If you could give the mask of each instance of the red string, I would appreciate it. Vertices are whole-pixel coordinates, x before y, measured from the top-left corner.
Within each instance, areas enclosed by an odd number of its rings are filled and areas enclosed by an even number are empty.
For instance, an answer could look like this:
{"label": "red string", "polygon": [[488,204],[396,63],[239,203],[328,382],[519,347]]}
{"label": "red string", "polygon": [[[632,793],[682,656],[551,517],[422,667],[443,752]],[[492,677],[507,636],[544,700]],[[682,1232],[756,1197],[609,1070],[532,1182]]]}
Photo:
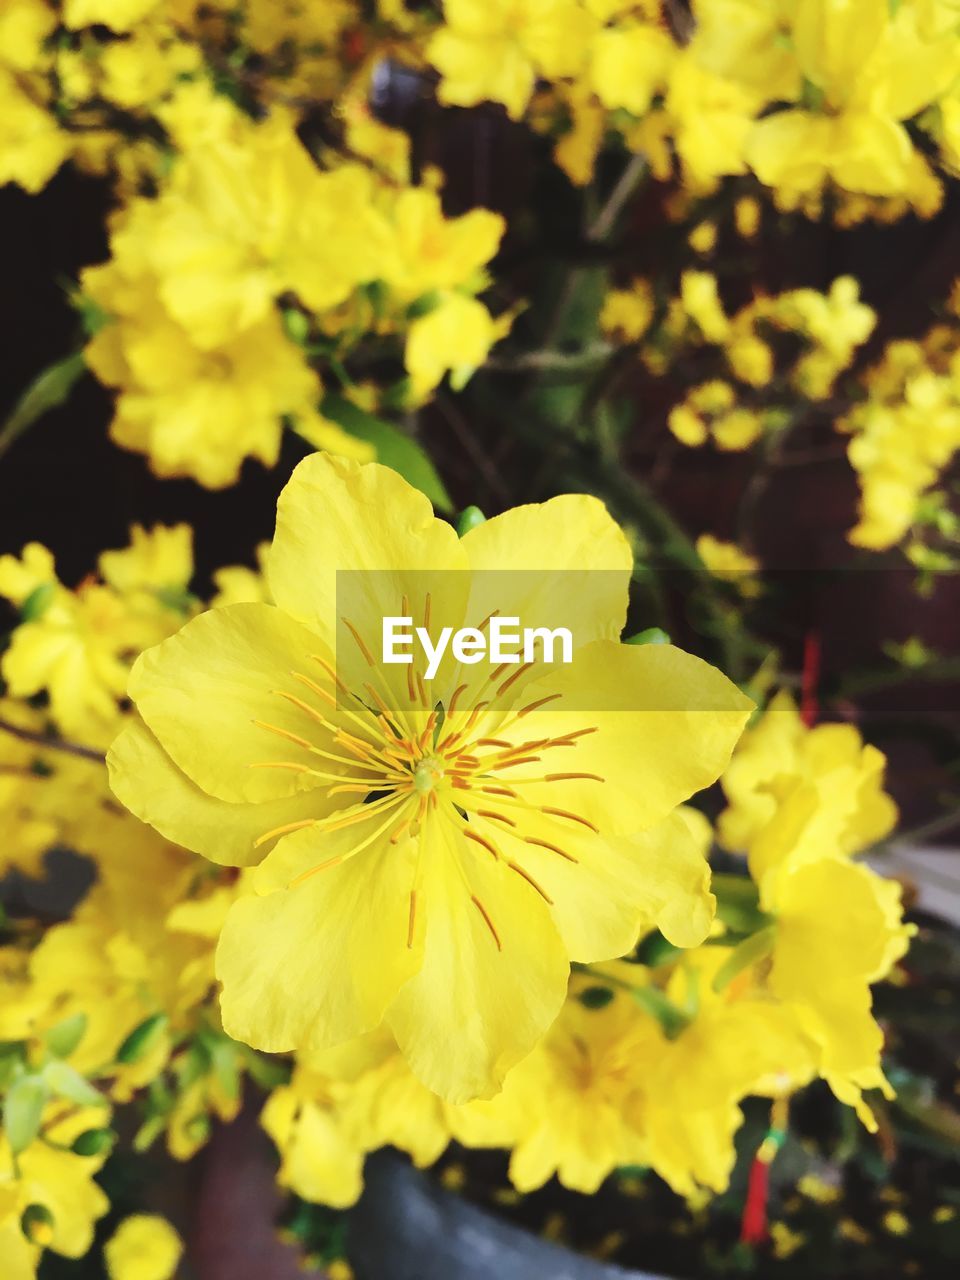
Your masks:
{"label": "red string", "polygon": [[770,1163],[759,1154],[753,1160],[750,1171],[747,1195],[742,1218],[740,1238],[741,1242],[750,1245],[757,1245],[766,1240],[768,1234],[767,1219],[767,1207]]}
{"label": "red string", "polygon": [[801,698],[800,713],[802,721],[806,727],[811,728],[815,725],[819,714],[818,692],[820,680],[821,662],[821,639],[818,632],[812,631],[807,633],[804,640],[803,663],[801,679]]}

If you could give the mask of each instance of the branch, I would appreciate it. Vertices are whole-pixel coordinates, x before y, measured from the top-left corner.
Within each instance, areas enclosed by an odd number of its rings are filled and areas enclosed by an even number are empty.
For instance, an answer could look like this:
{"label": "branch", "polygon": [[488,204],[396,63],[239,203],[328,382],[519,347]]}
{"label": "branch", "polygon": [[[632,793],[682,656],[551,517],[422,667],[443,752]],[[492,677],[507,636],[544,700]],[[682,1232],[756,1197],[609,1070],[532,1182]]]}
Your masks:
{"label": "branch", "polygon": [[62,739],[49,737],[43,734],[24,729],[0,718],[0,730],[20,740],[43,748],[62,752],[103,764],[106,759],[105,753],[96,749]]}

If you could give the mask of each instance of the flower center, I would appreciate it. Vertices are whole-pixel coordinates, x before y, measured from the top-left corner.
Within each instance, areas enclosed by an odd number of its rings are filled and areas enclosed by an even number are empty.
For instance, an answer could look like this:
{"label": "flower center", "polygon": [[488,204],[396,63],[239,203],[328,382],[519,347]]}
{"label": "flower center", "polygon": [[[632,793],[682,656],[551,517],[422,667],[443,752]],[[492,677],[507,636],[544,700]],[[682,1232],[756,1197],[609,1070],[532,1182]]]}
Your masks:
{"label": "flower center", "polygon": [[425,756],[416,765],[413,772],[413,786],[416,793],[420,795],[426,795],[434,789],[444,776],[443,762],[435,756]]}

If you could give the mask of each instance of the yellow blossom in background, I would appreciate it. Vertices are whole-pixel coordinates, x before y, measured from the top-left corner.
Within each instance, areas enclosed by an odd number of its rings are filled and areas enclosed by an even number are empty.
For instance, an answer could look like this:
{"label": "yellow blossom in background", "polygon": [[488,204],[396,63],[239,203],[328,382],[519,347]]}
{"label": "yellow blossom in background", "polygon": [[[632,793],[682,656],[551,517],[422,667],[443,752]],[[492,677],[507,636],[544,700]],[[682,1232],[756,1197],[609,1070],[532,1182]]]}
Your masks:
{"label": "yellow blossom in background", "polygon": [[705,533],[698,538],[695,545],[697,553],[709,571],[716,577],[733,583],[742,596],[749,598],[758,595],[761,586],[755,576],[760,567],[760,562],[753,556],[745,552],[734,543],[723,541]]}
{"label": "yellow blossom in background", "polygon": [[622,334],[627,341],[635,342],[642,338],[651,324],[654,313],[654,296],[650,285],[646,280],[638,279],[633,281],[630,288],[610,290],[606,296],[600,312],[599,325],[604,332],[613,335]]}
{"label": "yellow blossom in background", "polygon": [[183,1251],[183,1245],[177,1233],[167,1220],[157,1215],[138,1214],[124,1219],[103,1248],[109,1280],[172,1280]]}
{"label": "yellow blossom in background", "polygon": [[450,105],[471,106],[487,100],[503,103],[512,118],[520,118],[529,101],[538,74],[553,78],[575,75],[584,60],[583,41],[592,26],[590,16],[576,0],[443,0],[444,24],[428,43],[428,57],[442,76],[438,92],[439,100]]}
{"label": "yellow blossom in background", "polygon": [[[567,498],[489,521],[459,540],[393,472],[315,456],[300,466],[283,497],[269,567],[270,589],[279,607],[251,605],[214,610],[138,665],[129,687],[142,718],[110,751],[114,790],[146,821],[219,861],[250,864],[269,852],[254,876],[257,894],[242,897],[229,914],[218,952],[225,1027],[235,1037],[265,1049],[323,1049],[387,1021],[417,1076],[451,1101],[492,1094],[553,1018],[562,1002],[569,957],[592,959],[628,951],[646,918],[688,946],[706,933],[711,910],[700,859],[681,860],[687,830],[668,817],[674,807],[718,773],[747,715],[748,702],[712,669],[673,648],[619,646],[630,557],[624,538],[600,505],[587,498]],[[365,662],[381,623],[363,611],[349,621],[357,640],[332,669],[336,569],[372,571],[382,615],[410,594],[417,614],[462,620],[471,571],[528,565],[544,572],[581,569],[588,554],[613,594],[577,604],[580,663],[511,683],[503,708],[482,717],[469,679],[454,703],[455,670],[440,673],[433,694]],[[532,786],[519,830],[490,816],[481,788],[495,785],[506,769],[507,792]],[[523,754],[537,729],[546,742],[575,742],[564,754],[560,788]],[[347,739],[365,756],[381,741],[410,742],[395,766],[368,762],[374,782],[356,781]],[[643,789],[634,786],[639,757],[619,746],[634,723],[659,726]],[[383,723],[361,698],[340,726],[334,677],[348,690],[376,678]],[[328,782],[384,793],[376,804],[342,803]],[[445,572],[446,591],[427,603],[417,568]],[[178,708],[184,695],[208,707],[204,719],[182,718]],[[475,739],[480,754],[461,779],[460,753]],[[527,617],[543,616],[543,598],[514,604]],[[602,708],[622,705],[625,693],[638,712],[610,717]],[[293,760],[273,769],[274,738]],[[591,720],[572,709],[577,699],[599,709]],[[390,513],[390,524],[365,521],[366,510]],[[664,686],[683,716],[662,710]],[[313,767],[314,744],[334,769]],[[448,707],[442,738],[433,705]],[[676,752],[676,773],[662,774],[662,762]],[[488,616],[480,595],[467,616]],[[368,530],[363,544],[353,543],[357,522]],[[544,696],[561,706],[537,709]]]}

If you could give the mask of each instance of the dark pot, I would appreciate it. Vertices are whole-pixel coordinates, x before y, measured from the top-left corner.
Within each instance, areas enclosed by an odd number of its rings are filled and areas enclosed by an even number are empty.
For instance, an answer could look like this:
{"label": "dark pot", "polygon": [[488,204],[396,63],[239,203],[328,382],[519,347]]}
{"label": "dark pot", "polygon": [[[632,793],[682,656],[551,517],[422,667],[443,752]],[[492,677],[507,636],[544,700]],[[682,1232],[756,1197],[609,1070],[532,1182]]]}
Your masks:
{"label": "dark pot", "polygon": [[364,1195],[349,1216],[347,1252],[359,1280],[501,1280],[663,1280],[648,1273],[625,1269],[584,1257],[537,1237],[447,1191],[394,1152],[383,1151],[367,1159]]}

